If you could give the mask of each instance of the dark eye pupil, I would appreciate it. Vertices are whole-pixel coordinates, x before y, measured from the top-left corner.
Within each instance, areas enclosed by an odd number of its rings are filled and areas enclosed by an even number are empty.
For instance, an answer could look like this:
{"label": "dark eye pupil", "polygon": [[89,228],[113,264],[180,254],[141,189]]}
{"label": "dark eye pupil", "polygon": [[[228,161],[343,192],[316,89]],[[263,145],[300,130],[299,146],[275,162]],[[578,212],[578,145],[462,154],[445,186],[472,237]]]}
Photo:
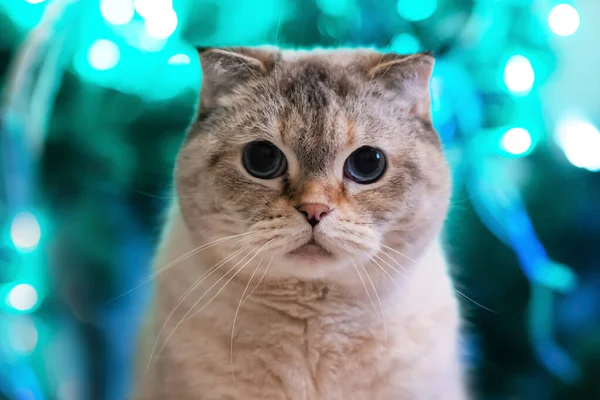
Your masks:
{"label": "dark eye pupil", "polygon": [[269,142],[263,141],[249,144],[244,151],[243,158],[243,162],[244,166],[249,173],[254,176],[261,179],[272,179],[282,175],[285,171],[285,158],[281,152],[276,146]]}
{"label": "dark eye pupil", "polygon": [[355,158],[355,166],[358,171],[363,174],[370,174],[377,170],[380,164],[381,160],[381,155],[377,151],[373,150],[369,150],[365,151],[362,151],[357,154]]}
{"label": "dark eye pupil", "polygon": [[384,155],[380,150],[369,146],[365,146],[358,149],[353,153],[349,157],[346,161],[344,168],[345,175],[356,182],[364,184],[372,183],[379,179],[385,170],[386,162]]}

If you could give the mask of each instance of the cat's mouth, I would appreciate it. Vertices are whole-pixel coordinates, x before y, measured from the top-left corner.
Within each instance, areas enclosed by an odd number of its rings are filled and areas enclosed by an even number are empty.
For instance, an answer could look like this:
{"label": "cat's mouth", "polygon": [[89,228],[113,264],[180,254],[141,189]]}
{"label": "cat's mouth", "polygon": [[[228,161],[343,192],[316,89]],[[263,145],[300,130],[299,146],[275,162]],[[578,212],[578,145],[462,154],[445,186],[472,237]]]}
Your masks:
{"label": "cat's mouth", "polygon": [[330,258],[334,257],[333,253],[332,253],[319,244],[313,237],[309,241],[295,249],[287,253],[292,256],[315,257],[323,257]]}

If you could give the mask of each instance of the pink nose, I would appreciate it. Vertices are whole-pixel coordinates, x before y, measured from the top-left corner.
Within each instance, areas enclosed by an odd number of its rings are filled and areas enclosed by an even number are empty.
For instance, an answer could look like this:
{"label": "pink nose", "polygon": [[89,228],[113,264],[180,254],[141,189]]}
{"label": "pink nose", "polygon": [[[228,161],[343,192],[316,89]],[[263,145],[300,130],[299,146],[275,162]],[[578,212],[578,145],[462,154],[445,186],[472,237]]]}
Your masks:
{"label": "pink nose", "polygon": [[313,227],[317,225],[323,217],[324,217],[332,210],[326,205],[318,203],[306,203],[301,205],[298,208],[299,211],[304,214],[307,220]]}

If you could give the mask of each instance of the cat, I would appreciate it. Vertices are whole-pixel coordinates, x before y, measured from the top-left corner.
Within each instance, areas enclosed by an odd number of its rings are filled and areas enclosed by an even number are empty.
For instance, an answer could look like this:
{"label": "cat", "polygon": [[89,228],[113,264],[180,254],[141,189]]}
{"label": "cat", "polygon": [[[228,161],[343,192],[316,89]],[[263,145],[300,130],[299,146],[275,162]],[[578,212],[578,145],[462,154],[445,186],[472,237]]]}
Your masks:
{"label": "cat", "polygon": [[439,237],[448,210],[451,187],[449,169],[431,119],[429,87],[435,57],[428,53],[401,55],[362,49],[284,50],[272,47],[199,49],[203,77],[198,111],[177,158],[175,176],[176,199],[171,208],[156,257],[156,292],[145,321],[138,354],[139,368],[135,399],[268,400],[379,400],[428,399],[462,400],[468,398],[459,356],[460,315]]}

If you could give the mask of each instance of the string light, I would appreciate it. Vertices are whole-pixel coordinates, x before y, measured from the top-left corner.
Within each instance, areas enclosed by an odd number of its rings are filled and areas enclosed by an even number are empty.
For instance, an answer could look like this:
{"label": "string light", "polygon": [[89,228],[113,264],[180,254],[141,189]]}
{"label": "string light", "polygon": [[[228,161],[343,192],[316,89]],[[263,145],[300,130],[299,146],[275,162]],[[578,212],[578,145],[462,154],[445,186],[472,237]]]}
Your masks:
{"label": "string light", "polygon": [[41,238],[41,228],[35,216],[29,212],[19,212],[14,218],[11,225],[10,233],[11,239],[16,248],[22,251],[30,251],[36,248]]}
{"label": "string light", "polygon": [[600,132],[594,125],[583,119],[570,117],[563,119],[557,126],[556,133],[556,140],[570,163],[577,167],[585,169],[594,172],[600,171]]}
{"label": "string light", "polygon": [[580,15],[576,8],[568,4],[559,4],[554,7],[549,14],[548,21],[549,26],[552,31],[559,36],[569,36],[575,33],[578,29],[580,25]]}
{"label": "string light", "polygon": [[397,5],[397,10],[401,17],[409,21],[415,22],[420,21],[427,19],[433,15],[436,10],[438,5],[437,0],[421,0],[417,1],[413,0],[398,0]]}
{"label": "string light", "polygon": [[135,13],[134,6],[131,0],[102,0],[100,4],[100,10],[103,17],[106,21],[114,25],[123,25],[129,23],[132,19]]}
{"label": "string light", "polygon": [[532,148],[533,142],[531,135],[526,129],[520,127],[516,127],[508,130],[503,136],[501,140],[501,145],[504,150],[509,153],[513,155],[524,155],[528,153]]}
{"label": "string light", "polygon": [[118,64],[120,57],[120,52],[118,46],[110,40],[101,39],[94,42],[90,47],[87,54],[89,63],[94,69],[102,71],[112,69]]}
{"label": "string light", "polygon": [[525,57],[521,55],[515,55],[510,58],[507,63],[504,70],[504,80],[505,84],[511,93],[517,95],[524,95],[528,94],[533,86],[535,79],[535,73],[530,61]]}
{"label": "string light", "polygon": [[29,311],[33,309],[37,304],[38,300],[38,294],[35,288],[28,284],[18,284],[11,289],[8,295],[8,301],[10,306],[19,311]]}

